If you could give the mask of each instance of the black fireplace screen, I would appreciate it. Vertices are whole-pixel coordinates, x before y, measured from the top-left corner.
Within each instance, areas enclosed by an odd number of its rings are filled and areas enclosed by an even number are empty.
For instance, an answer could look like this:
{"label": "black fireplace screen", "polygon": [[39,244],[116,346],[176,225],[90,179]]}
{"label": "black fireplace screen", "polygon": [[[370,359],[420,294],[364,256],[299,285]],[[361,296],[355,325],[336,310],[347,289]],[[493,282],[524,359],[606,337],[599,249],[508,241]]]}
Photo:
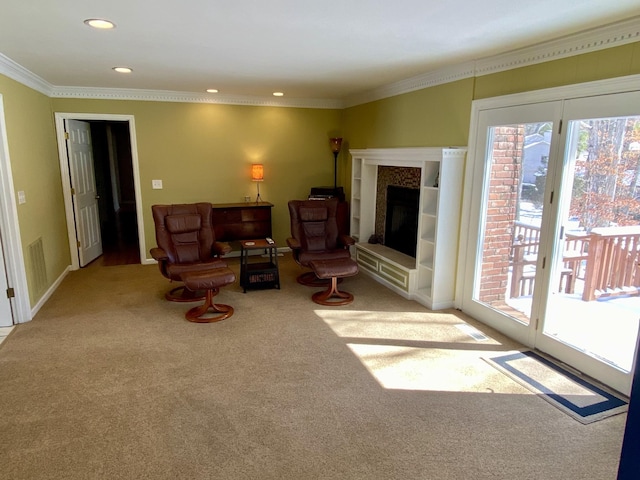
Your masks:
{"label": "black fireplace screen", "polygon": [[387,202],[385,224],[384,244],[388,247],[415,258],[416,252],[420,190],[405,187],[393,186],[391,185],[387,187]]}

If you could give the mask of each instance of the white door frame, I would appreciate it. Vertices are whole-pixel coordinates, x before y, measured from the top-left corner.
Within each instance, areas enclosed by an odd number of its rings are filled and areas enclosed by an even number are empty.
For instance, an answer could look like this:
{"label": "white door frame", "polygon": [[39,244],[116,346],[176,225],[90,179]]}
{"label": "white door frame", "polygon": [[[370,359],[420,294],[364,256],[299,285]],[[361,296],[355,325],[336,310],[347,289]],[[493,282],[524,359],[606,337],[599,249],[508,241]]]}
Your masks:
{"label": "white door frame", "polygon": [[0,184],[1,188],[0,195],[0,229],[3,235],[3,242],[5,253],[6,273],[9,285],[14,288],[15,296],[12,301],[14,323],[23,323],[28,321],[32,318],[21,239],[9,152],[4,113],[3,97],[0,93]]}
{"label": "white door frame", "polygon": [[127,121],[129,127],[136,207],[136,211],[140,256],[141,262],[145,264],[145,244],[141,189],[137,148],[137,142],[134,115],[104,114],[78,113],[65,113],[55,112],[55,119],[63,192],[68,230],[69,245],[71,257],[71,270],[79,270],[79,255],[77,247],[77,232],[75,223],[67,149],[64,126],[65,120],[91,120],[114,121]]}

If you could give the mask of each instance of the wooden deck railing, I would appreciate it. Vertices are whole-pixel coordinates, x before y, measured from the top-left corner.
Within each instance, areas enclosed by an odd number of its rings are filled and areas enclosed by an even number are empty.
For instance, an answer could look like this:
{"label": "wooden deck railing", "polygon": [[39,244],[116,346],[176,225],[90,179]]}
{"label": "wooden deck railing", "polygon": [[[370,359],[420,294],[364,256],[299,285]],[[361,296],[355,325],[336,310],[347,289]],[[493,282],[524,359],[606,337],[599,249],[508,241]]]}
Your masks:
{"label": "wooden deck railing", "polygon": [[[640,226],[618,227],[596,228],[589,234],[566,234],[563,255],[563,267],[561,271],[559,290],[568,293],[573,293],[576,279],[584,280],[584,287],[582,297],[583,301],[592,301],[599,298],[620,295],[640,295]],[[511,263],[511,280],[510,297],[515,298],[525,295],[531,295],[533,291],[540,233],[539,227],[515,221]]]}
{"label": "wooden deck railing", "polygon": [[540,227],[524,223],[519,221],[515,221],[514,224],[513,245],[526,245],[526,247],[520,249],[524,256],[537,255],[540,239]]}
{"label": "wooden deck railing", "polygon": [[598,298],[619,295],[637,295],[640,291],[640,226],[632,226],[628,227],[618,227],[596,228],[591,231],[585,278],[585,284],[582,299],[586,301],[594,300]]}

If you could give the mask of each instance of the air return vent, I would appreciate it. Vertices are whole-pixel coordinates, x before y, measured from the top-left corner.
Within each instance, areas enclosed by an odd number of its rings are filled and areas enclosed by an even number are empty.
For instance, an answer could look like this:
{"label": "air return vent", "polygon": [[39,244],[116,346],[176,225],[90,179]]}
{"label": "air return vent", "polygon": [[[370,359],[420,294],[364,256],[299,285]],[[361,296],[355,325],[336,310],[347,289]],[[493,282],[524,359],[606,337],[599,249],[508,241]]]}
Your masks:
{"label": "air return vent", "polygon": [[460,330],[476,340],[477,341],[486,341],[490,339],[481,332],[472,326],[468,324],[457,324],[456,327]]}
{"label": "air return vent", "polygon": [[31,269],[31,276],[33,283],[33,287],[34,293],[39,294],[44,292],[48,285],[45,260],[42,239],[41,237],[28,246]]}

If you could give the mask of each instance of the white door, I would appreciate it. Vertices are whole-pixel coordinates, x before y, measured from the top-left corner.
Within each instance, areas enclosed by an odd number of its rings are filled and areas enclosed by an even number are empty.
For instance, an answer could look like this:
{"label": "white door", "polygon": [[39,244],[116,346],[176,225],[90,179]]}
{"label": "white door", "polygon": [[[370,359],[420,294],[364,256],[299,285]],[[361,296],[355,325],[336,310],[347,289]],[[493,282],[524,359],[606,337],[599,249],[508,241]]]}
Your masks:
{"label": "white door", "polygon": [[462,310],[526,345],[543,351],[625,394],[629,394],[640,310],[640,95],[636,92],[483,110],[479,111],[474,139],[474,165],[468,248]]}
{"label": "white door", "polygon": [[[553,163],[554,149],[562,106],[561,102],[546,102],[537,104],[484,110],[479,113],[477,128],[470,219],[469,240],[466,266],[463,305],[464,311],[528,346],[534,346],[535,320],[531,299],[539,296],[541,283],[534,278],[540,271],[540,231],[544,198],[550,196],[544,189],[550,185],[540,174],[546,164]],[[524,168],[525,158],[535,150],[536,163],[532,168]],[[526,147],[523,140],[528,137],[538,140]]]}
{"label": "white door", "polygon": [[563,116],[562,150],[553,188],[558,194],[549,226],[551,248],[547,250],[550,283],[544,285],[547,294],[539,309],[539,317],[542,321],[536,332],[536,347],[625,393],[630,393],[640,310],[640,91],[564,101]]}
{"label": "white door", "polygon": [[11,301],[9,297],[4,293],[7,292],[8,286],[2,244],[1,231],[0,234],[0,327],[5,327],[13,325]]}
{"label": "white door", "polygon": [[68,135],[67,143],[75,219],[78,244],[79,260],[80,266],[83,267],[102,254],[102,245],[98,204],[90,130],[90,123],[76,120],[66,120],[65,130]]}

